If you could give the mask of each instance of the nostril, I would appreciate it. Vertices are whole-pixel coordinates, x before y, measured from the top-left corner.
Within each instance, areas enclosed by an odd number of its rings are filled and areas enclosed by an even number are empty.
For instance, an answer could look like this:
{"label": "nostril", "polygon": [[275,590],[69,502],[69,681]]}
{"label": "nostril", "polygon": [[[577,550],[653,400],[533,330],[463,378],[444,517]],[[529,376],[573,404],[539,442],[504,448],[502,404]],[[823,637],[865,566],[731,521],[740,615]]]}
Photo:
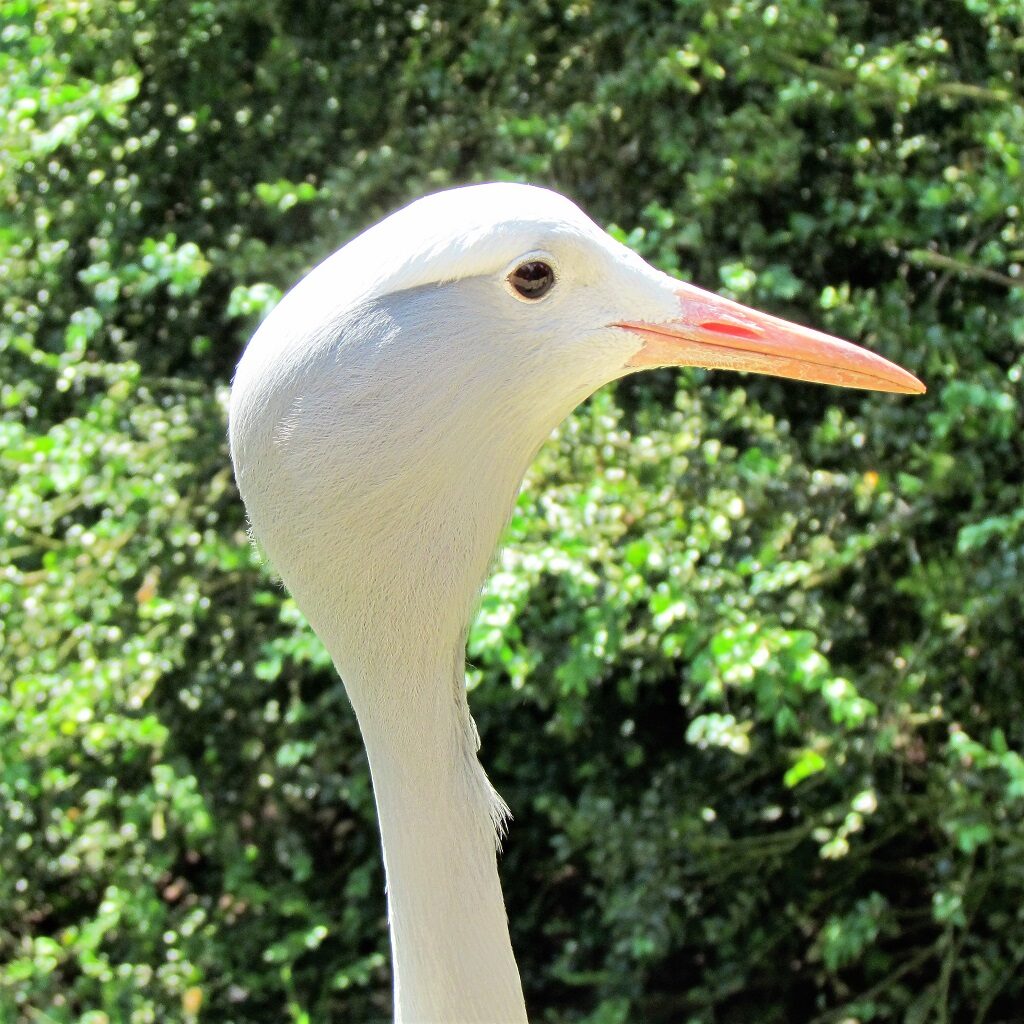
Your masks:
{"label": "nostril", "polygon": [[714,333],[752,340],[760,339],[762,332],[755,328],[749,328],[738,324],[716,321],[706,321],[698,325],[701,329]]}

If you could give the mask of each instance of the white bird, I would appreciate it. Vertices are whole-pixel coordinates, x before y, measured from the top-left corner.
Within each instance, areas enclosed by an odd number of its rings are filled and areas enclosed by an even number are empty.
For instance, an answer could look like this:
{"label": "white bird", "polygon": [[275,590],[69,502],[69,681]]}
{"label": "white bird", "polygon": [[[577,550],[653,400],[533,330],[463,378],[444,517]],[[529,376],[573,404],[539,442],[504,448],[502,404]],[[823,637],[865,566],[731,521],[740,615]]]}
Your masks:
{"label": "white bird", "polygon": [[758,312],[671,278],[607,235],[567,198],[526,184],[488,184],[448,190],[416,201],[363,233],[323,262],[289,292],[251,339],[238,366],[230,401],[230,443],[235,472],[255,536],[334,660],[358,718],[373,781],[386,872],[396,1021],[495,1024],[527,1020],[497,871],[496,844],[508,813],[477,759],[479,739],[467,703],[463,669],[467,624],[523,477],[537,450],[569,411],[602,385],[645,367],[684,365],[745,370],[880,391],[920,394],[924,387],[907,371],[854,345]]}

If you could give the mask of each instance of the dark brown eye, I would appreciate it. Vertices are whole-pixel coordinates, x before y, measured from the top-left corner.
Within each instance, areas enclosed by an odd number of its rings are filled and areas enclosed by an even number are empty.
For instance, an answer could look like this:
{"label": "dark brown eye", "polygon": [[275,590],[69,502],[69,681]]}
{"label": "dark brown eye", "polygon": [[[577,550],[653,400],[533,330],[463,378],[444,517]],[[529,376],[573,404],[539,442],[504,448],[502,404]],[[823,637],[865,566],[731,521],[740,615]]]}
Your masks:
{"label": "dark brown eye", "polygon": [[555,279],[554,271],[548,263],[539,260],[525,262],[517,267],[509,276],[508,280],[516,291],[526,299],[538,299],[544,296],[553,286]]}

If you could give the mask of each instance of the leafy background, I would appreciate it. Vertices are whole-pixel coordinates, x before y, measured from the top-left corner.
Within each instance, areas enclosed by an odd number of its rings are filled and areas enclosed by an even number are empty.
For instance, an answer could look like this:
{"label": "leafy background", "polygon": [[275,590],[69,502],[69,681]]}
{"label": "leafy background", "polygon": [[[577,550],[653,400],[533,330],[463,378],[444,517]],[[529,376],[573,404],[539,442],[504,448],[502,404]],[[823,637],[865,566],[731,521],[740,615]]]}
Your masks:
{"label": "leafy background", "polygon": [[385,1020],[391,1011],[382,876],[365,759],[341,684],[292,603],[249,549],[225,449],[225,401],[233,365],[256,322],[304,269],[410,197],[455,183],[507,177],[559,187],[659,266],[693,281],[866,344],[918,371],[930,393],[912,400],[701,372],[651,374],[599,395],[567,422],[533,467],[470,639],[470,685],[487,767],[517,816],[501,865],[529,1006],[539,1022],[1019,1024],[1024,1018],[1024,508],[1022,500],[1024,12],[1018,0],[702,2],[496,0],[412,5],[391,0],[0,0],[0,613],[0,1021],[66,1024]]}

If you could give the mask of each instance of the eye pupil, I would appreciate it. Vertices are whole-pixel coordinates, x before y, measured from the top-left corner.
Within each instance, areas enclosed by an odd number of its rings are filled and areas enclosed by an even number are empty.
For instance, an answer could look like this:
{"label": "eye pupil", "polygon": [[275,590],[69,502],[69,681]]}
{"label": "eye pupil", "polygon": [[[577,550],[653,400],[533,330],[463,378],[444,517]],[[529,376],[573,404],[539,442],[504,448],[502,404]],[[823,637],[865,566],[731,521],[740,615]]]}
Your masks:
{"label": "eye pupil", "polygon": [[545,262],[537,260],[525,262],[517,267],[509,276],[509,281],[518,293],[525,298],[536,299],[546,294],[554,284],[554,272],[550,265]]}

